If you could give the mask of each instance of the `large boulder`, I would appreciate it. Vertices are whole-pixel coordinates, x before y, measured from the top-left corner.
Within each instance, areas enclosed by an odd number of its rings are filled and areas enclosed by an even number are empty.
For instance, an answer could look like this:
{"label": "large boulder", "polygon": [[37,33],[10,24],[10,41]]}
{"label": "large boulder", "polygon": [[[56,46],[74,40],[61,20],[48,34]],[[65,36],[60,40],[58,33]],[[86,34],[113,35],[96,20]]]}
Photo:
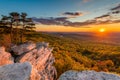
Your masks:
{"label": "large boulder", "polygon": [[[32,67],[30,63],[28,62],[24,62],[26,63],[20,63],[10,64],[2,66],[0,66],[0,80],[29,80],[30,78],[30,74],[33,75],[31,73]],[[37,80],[37,79],[36,78],[36,80]]]}
{"label": "large boulder", "polygon": [[72,71],[68,71],[64,73],[60,76],[59,80],[120,80],[120,76],[113,74],[102,72],[88,71],[84,71],[80,72],[74,71],[70,70]]}
{"label": "large boulder", "polygon": [[5,51],[5,47],[0,47],[0,66],[7,64],[11,64],[14,63],[14,60],[10,53],[9,53]]}
{"label": "large boulder", "polygon": [[[38,73],[37,75],[39,74],[41,76],[39,77],[40,76],[36,76],[40,78],[37,80],[41,80],[39,79],[46,80],[53,80],[55,79],[57,74],[56,70],[52,65],[55,59],[54,58],[52,54],[52,49],[48,47],[48,43],[44,43],[45,42],[41,43],[36,43],[38,44],[31,43],[27,43],[26,45],[26,43],[19,46],[14,47],[13,51],[12,49],[13,53],[15,53],[19,55],[15,60],[17,62],[18,62],[22,63],[27,61],[31,63],[34,69],[35,70],[31,70],[36,73],[34,74]],[[32,75],[31,80],[36,80],[38,79],[35,79],[34,75]]]}

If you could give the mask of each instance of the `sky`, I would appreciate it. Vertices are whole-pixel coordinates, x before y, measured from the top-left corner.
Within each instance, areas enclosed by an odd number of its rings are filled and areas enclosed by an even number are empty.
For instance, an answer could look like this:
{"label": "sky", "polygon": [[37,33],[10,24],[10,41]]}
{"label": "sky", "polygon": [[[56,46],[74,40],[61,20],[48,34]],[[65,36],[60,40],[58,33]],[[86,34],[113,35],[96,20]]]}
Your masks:
{"label": "sky", "polygon": [[107,30],[105,31],[113,31],[120,32],[120,27],[119,29],[120,23],[120,0],[0,0],[0,15],[7,15],[11,12],[17,12],[21,13],[22,12],[26,12],[28,15],[28,17],[32,17],[36,24],[37,30],[38,31],[46,31],[63,32],[69,32],[94,31],[99,31],[99,29],[103,28]]}

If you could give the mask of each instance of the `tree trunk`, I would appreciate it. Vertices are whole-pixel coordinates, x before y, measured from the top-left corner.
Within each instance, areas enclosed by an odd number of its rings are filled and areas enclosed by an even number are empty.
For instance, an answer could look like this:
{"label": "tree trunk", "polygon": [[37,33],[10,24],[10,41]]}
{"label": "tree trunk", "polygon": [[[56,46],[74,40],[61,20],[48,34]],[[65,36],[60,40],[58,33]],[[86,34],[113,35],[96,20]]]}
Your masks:
{"label": "tree trunk", "polygon": [[11,43],[13,43],[13,36],[12,31],[13,31],[12,27],[12,23],[11,22],[11,26],[10,30],[11,28],[10,33]]}

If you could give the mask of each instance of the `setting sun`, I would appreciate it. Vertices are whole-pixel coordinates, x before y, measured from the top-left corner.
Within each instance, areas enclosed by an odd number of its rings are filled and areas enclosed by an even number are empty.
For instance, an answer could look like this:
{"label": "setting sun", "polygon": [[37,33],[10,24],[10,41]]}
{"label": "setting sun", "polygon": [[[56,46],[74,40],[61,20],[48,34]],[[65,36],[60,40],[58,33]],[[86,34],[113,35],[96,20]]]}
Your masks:
{"label": "setting sun", "polygon": [[98,31],[101,32],[105,32],[105,30],[106,29],[102,28]]}

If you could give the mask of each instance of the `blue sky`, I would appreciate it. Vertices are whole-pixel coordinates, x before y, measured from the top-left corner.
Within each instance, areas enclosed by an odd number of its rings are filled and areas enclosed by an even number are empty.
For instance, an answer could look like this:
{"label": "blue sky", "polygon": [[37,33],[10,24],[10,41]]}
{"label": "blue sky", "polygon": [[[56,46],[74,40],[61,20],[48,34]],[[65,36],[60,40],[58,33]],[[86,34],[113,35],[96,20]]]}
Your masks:
{"label": "blue sky", "polygon": [[68,32],[75,31],[90,31],[91,28],[91,31],[95,31],[97,29],[102,28],[100,27],[106,28],[110,31],[115,30],[120,32],[120,0],[0,0],[0,15],[7,15],[11,12],[17,12],[21,13],[22,12],[26,12],[28,15],[28,17],[32,17],[35,22],[38,23],[37,28],[40,28],[36,30],[47,31],[70,31]]}
{"label": "blue sky", "polygon": [[74,21],[82,21],[94,18],[95,17],[99,16],[106,13],[109,8],[120,2],[119,0],[86,0],[86,2],[83,0],[0,0],[0,15],[4,14],[6,15],[10,12],[14,11],[19,12],[24,12],[29,13],[27,14],[31,17],[54,17],[63,16],[62,13],[67,12],[73,12],[77,11],[86,13],[86,15],[84,16],[82,16],[75,18],[69,20]]}

